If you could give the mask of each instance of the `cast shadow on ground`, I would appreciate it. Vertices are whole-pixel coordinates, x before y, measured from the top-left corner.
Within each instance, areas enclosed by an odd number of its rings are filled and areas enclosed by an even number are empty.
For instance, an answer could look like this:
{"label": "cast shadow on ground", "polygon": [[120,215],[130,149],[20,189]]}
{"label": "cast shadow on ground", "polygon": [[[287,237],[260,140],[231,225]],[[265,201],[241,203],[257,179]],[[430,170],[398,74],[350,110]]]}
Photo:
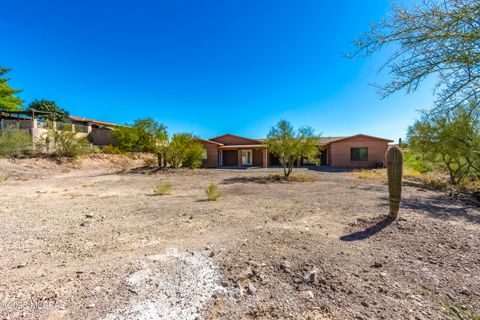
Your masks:
{"label": "cast shadow on ground", "polygon": [[380,232],[388,226],[394,221],[387,216],[385,217],[379,221],[377,221],[374,225],[370,226],[363,230],[354,232],[346,235],[341,236],[339,240],[349,242],[353,241],[357,241],[366,239]]}
{"label": "cast shadow on ground", "polygon": [[285,182],[285,181],[269,175],[264,175],[266,176],[236,176],[229,178],[223,179],[222,184],[226,184],[245,183],[255,183],[259,184],[276,183],[280,183]]}
{"label": "cast shadow on ground", "polygon": [[[469,199],[458,199],[454,197],[451,197],[444,193],[440,193],[436,195],[427,198],[407,197],[402,199],[400,210],[405,209],[412,210],[417,213],[426,215],[432,218],[443,220],[456,219],[462,219],[469,222],[476,223],[480,223],[480,212],[478,204]],[[383,205],[380,205],[384,208],[388,207],[388,197],[382,197]]]}

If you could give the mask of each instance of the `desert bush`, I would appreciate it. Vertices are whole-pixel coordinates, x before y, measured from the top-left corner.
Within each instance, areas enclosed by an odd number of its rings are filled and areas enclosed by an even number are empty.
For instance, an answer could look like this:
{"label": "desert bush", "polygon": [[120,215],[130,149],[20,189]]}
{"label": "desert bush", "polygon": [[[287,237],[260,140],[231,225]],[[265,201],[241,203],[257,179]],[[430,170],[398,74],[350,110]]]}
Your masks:
{"label": "desert bush", "polygon": [[119,148],[115,146],[110,145],[106,145],[102,150],[102,152],[108,154],[112,154],[121,155],[125,153],[124,151],[123,151]]}
{"label": "desert bush", "polygon": [[465,179],[462,179],[458,184],[458,189],[463,192],[471,193],[472,192],[480,192],[480,179],[474,179],[469,178]]}
{"label": "desert bush", "polygon": [[7,179],[6,175],[1,172],[0,173],[0,183],[5,181]]}
{"label": "desert bush", "polygon": [[119,126],[112,131],[112,137],[119,149],[125,152],[157,152],[158,144],[167,139],[166,127],[163,125],[150,118],[146,118],[144,119],[138,119],[134,121],[133,125]]}
{"label": "desert bush", "polygon": [[120,172],[126,172],[130,167],[132,162],[130,158],[126,156],[120,155],[119,156],[111,160],[111,161],[115,167],[119,168]]}
{"label": "desert bush", "polygon": [[288,179],[289,181],[298,182],[312,182],[316,181],[316,179],[314,175],[306,173],[298,173],[296,174],[290,175]]}
{"label": "desert bush", "polygon": [[153,157],[147,157],[143,160],[144,166],[149,167],[153,167],[158,165],[158,163],[157,158]]}
{"label": "desert bush", "polygon": [[31,136],[23,132],[13,128],[5,128],[0,131],[0,156],[11,157],[17,157],[32,153],[32,147],[33,145]]}
{"label": "desert bush", "polygon": [[159,195],[161,196],[170,194],[172,186],[169,182],[162,182],[155,187],[154,192],[155,195]]}
{"label": "desert bush", "polygon": [[208,185],[205,190],[207,197],[208,200],[211,201],[215,201],[220,197],[220,193],[218,189],[218,185],[214,183],[212,183]]}
{"label": "desert bush", "polygon": [[85,138],[77,138],[74,132],[64,130],[60,131],[56,130],[50,130],[47,135],[52,139],[55,150],[55,155],[62,157],[76,158],[89,152],[90,148],[88,140]]}
{"label": "desert bush", "polygon": [[422,183],[433,188],[438,189],[442,189],[447,187],[448,185],[448,181],[445,175],[441,173],[435,172],[429,172],[421,177],[421,179]]}
{"label": "desert bush", "polygon": [[270,174],[265,177],[265,180],[275,181],[279,181],[300,182],[312,182],[316,181],[316,179],[313,175],[306,173],[298,173],[296,174],[292,174],[288,176],[277,174]]}
{"label": "desert bush", "polygon": [[200,167],[204,150],[203,146],[199,143],[193,135],[188,133],[174,134],[169,143],[161,147],[159,153],[172,168],[177,168],[181,166],[191,168],[196,168]]}
{"label": "desert bush", "polygon": [[88,148],[88,153],[91,154],[98,154],[102,152],[100,148],[96,146],[90,146],[92,147]]}

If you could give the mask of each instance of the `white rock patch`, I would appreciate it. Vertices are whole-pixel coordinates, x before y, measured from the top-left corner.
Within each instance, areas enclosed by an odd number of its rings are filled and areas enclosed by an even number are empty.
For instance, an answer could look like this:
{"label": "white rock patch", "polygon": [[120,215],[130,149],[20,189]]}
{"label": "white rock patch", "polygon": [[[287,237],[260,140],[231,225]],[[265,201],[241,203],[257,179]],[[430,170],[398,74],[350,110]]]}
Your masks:
{"label": "white rock patch", "polygon": [[167,319],[193,319],[200,317],[217,287],[219,272],[210,259],[198,253],[180,252],[175,249],[170,249],[164,254],[147,257],[142,263],[142,269],[130,275],[126,280],[126,284],[138,294],[133,305],[128,308],[109,315],[104,320],[136,319],[140,320]]}

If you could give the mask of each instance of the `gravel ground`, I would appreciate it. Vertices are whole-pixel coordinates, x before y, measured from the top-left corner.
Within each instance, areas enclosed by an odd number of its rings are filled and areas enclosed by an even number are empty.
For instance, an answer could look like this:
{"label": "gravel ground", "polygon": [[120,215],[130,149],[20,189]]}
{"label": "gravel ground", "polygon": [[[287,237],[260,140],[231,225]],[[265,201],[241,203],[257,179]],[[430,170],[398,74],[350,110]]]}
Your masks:
{"label": "gravel ground", "polygon": [[[385,182],[360,180],[345,172],[320,172],[303,169],[298,170],[315,176],[315,182],[278,182],[264,179],[276,169],[169,171],[144,170],[117,174],[111,158],[98,155],[81,162],[57,164],[47,160],[0,161],[0,171],[8,177],[0,186],[0,212],[2,240],[0,244],[0,314],[6,319],[222,319],[480,319],[480,208],[473,203],[457,200],[444,192],[431,190],[412,183],[405,184],[400,218],[392,224],[382,218],[388,211]],[[217,182],[222,196],[218,201],[207,201],[203,189],[211,182]],[[153,187],[166,180],[173,185],[171,196],[153,196]],[[140,166],[142,159],[132,159],[131,165]],[[126,163],[114,162],[117,166],[124,167]]]}

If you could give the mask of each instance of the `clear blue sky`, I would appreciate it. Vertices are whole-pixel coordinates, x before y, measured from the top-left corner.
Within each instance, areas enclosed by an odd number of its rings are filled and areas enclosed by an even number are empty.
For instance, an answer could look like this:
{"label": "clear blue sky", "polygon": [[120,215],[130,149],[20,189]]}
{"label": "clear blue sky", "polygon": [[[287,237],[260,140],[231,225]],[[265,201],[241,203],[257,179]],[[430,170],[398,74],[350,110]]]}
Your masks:
{"label": "clear blue sky", "polygon": [[167,125],[170,132],[192,132],[204,138],[230,133],[252,137],[264,137],[271,126],[284,117],[296,126],[309,125],[326,136],[348,135],[362,133],[394,139],[404,135],[406,129],[417,117],[416,110],[429,107],[433,100],[431,86],[423,86],[420,92],[407,96],[402,92],[381,101],[371,83],[384,81],[385,75],[376,73],[386,56],[386,51],[368,59],[347,59],[341,53],[352,49],[351,42],[355,36],[367,30],[370,23],[384,16],[388,12],[389,0],[288,1],[234,0],[223,1],[173,0],[169,1],[125,0],[39,1],[3,0],[0,9],[0,27],[3,31],[0,54],[0,65],[14,69],[9,76],[14,87],[25,90],[19,95],[28,103],[34,99],[51,99],[74,115],[121,123],[149,116]]}

